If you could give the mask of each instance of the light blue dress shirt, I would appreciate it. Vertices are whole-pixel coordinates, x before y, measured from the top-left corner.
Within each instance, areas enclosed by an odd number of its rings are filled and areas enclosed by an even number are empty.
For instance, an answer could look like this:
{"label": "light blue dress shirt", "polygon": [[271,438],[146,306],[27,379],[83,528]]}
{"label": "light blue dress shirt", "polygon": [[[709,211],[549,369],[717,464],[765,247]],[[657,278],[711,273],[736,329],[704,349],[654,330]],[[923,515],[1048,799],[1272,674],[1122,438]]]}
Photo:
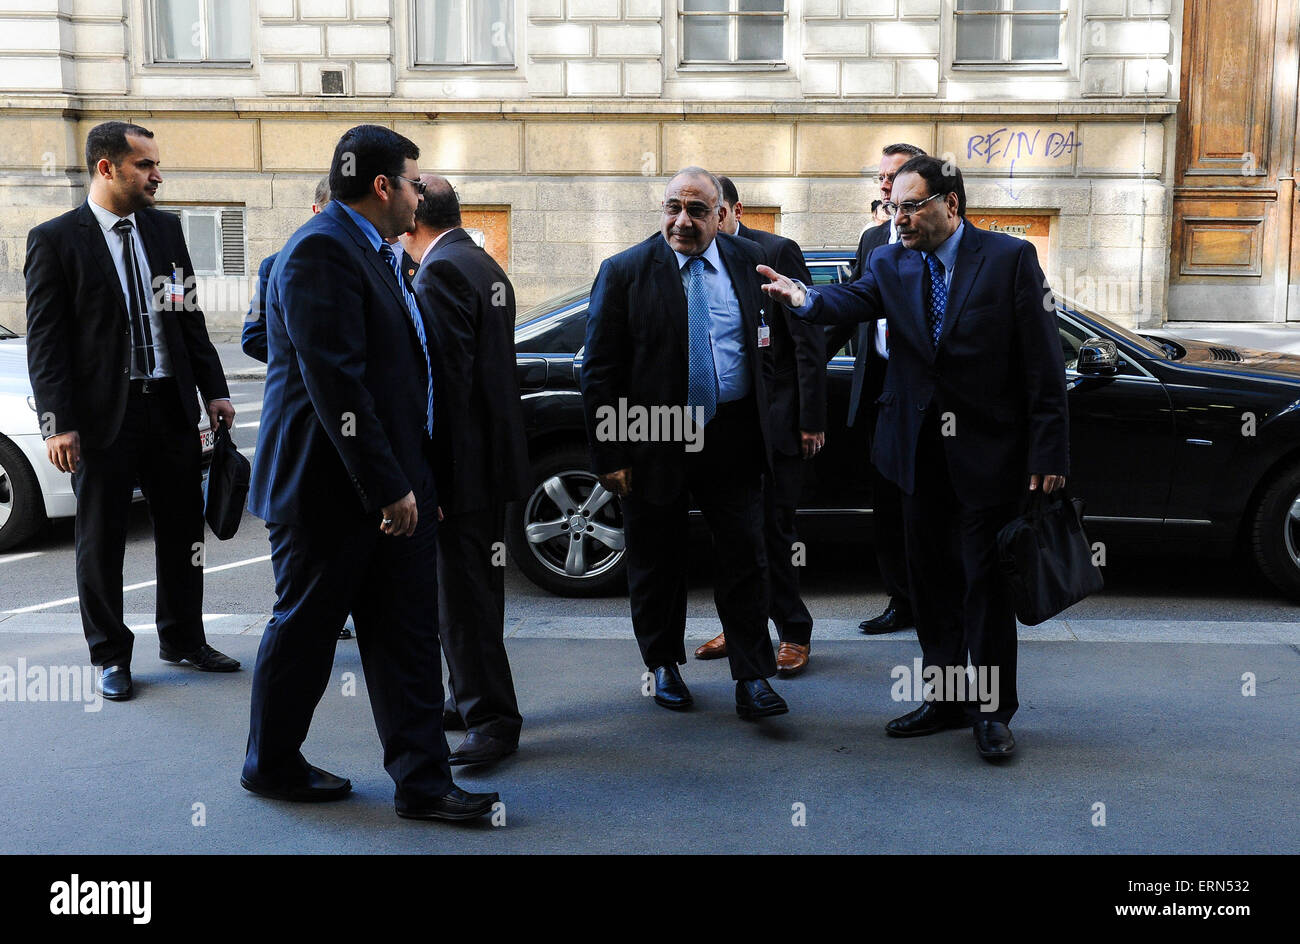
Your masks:
{"label": "light blue dress shirt", "polygon": [[340,201],[339,206],[357,225],[370,242],[374,251],[378,253],[383,240],[374,225],[367,219]]}
{"label": "light blue dress shirt", "polygon": [[[729,277],[721,260],[715,238],[702,255],[704,262],[704,280],[708,299],[710,318],[710,338],[718,389],[717,400],[719,404],[743,398],[751,390],[751,374],[746,352],[743,320],[739,304]],[[688,289],[689,276],[685,268],[691,257],[675,251],[684,292]]]}

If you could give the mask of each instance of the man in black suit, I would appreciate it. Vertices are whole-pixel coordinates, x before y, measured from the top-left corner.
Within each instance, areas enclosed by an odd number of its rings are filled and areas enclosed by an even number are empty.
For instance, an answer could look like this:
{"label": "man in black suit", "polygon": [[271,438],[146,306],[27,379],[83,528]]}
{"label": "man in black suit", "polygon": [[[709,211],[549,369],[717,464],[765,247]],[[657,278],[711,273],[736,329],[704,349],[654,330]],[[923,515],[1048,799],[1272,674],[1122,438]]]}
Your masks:
{"label": "man in black suit", "polygon": [[872,253],[860,279],[850,284],[809,289],[763,266],[767,293],[791,306],[796,315],[825,323],[854,323],[886,316],[890,330],[890,367],[882,394],[872,459],[903,492],[908,563],[928,689],[921,707],[888,723],[890,736],[913,737],[971,723],[978,752],[989,760],[1009,757],[1015,745],[1008,723],[1016,710],[1016,621],[999,566],[996,537],[1031,491],[1063,488],[1068,470],[1068,405],[1057,322],[1032,243],[1001,234],[980,231],[964,220],[965,194],[960,171],[938,159],[919,155],[898,169],[890,205],[901,240]]}
{"label": "man in black suit", "polygon": [[[795,526],[796,509],[803,485],[805,462],[815,457],[824,444],[826,409],[825,337],[821,328],[791,317],[783,305],[767,322],[771,343],[767,350],[773,373],[769,396],[773,473],[764,480],[764,532],[769,574],[769,614],[778,631],[777,669],[784,677],[799,673],[808,665],[813,620],[801,597],[794,550],[798,537]],[[722,175],[723,198],[721,231],[758,243],[772,267],[811,282],[800,247],[793,240],[748,227],[742,222],[743,206],[733,181]],[[725,633],[696,649],[696,658],[720,658],[726,654]]]}
{"label": "man in black suit", "polygon": [[505,504],[529,494],[530,470],[517,377],[514,342],[515,300],[512,284],[498,263],[463,230],[457,193],[445,178],[424,174],[425,195],[415,214],[415,229],[401,238],[405,248],[419,263],[413,286],[432,335],[439,421],[451,466],[440,482],[440,505],[445,516],[438,529],[439,621],[451,692],[444,718],[463,723],[468,734],[449,760],[452,765],[492,763],[516,751],[522,722],[504,641],[504,554]]}
{"label": "man in black suit", "polygon": [[57,469],[71,473],[78,504],[76,522],[76,573],[83,627],[93,664],[102,667],[98,686],[106,699],[127,700],[133,693],[130,669],[134,637],[123,621],[122,569],[132,493],[137,481],[148,502],[154,529],[157,576],[157,622],[160,658],[206,671],[235,672],[240,664],[207,645],[202,623],[203,505],[195,388],[200,391],[212,426],[233,424],[234,412],[219,358],[207,335],[203,313],[192,301],[193,268],[177,216],[152,208],[162,177],[154,134],[140,126],[116,121],[98,125],[87,135],[86,158],[91,180],[87,203],[30,231],[25,264],[29,371],[48,456]]}
{"label": "man in black suit", "polygon": [[[859,623],[860,632],[870,635],[889,633],[910,627],[914,624],[907,573],[902,516],[902,498],[897,488],[871,463],[873,541],[878,569],[890,599],[883,613]],[[886,318],[878,318],[873,323],[837,325],[827,330],[827,354],[832,357],[855,332],[858,339],[846,424],[852,426],[861,417],[870,444],[877,417],[876,401],[883,389],[889,353]],[[906,161],[925,152],[914,144],[896,143],[884,147],[877,178],[884,202],[890,200],[895,174]],[[865,229],[860,238],[849,280],[856,281],[865,269],[867,260],[873,250],[898,241],[897,229],[891,221]]]}
{"label": "man in black suit", "polygon": [[726,637],[738,713],[745,719],[784,714],[789,708],[766,681],[776,670],[767,625],[766,563],[762,532],[762,476],[770,471],[767,389],[762,351],[771,340],[759,331],[769,308],[752,273],[764,257],[757,245],[719,232],[721,187],[713,174],[693,166],[674,175],[665,192],[660,233],[602,262],[590,299],[581,383],[594,468],[603,487],[622,497],[632,621],[645,665],[654,673],[655,702],[674,711],[689,708],[694,701],[676,666],[685,662],[686,556],[683,549],[691,496],[702,512],[713,536],[715,602]]}
{"label": "man in black suit", "polygon": [[351,611],[386,769],[396,784],[396,813],[405,818],[461,820],[488,814],[498,795],[465,793],[453,784],[441,722],[442,697],[437,618],[436,532],[437,500],[433,463],[434,380],[423,316],[400,271],[400,260],[386,239],[411,228],[421,189],[415,144],[385,127],[361,124],[345,133],[336,146],[329,175],[333,202],[299,229],[281,250],[270,274],[266,302],[268,373],[248,507],[268,523],[278,598],[260,645],[253,682],[248,743],[241,784],[251,792],[286,801],[341,800],[351,782],[308,764],[301,753],[315,707],[329,683],[338,627]]}

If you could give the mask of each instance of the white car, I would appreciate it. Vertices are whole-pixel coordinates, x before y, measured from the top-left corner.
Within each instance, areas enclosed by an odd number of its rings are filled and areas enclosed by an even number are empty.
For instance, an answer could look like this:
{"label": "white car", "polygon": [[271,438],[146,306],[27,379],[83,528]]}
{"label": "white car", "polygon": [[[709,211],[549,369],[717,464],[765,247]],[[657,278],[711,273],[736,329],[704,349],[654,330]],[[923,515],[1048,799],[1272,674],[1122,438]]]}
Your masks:
{"label": "white car", "polygon": [[[0,552],[14,548],[37,533],[48,519],[75,516],[76,502],[69,474],[58,471],[49,461],[40,431],[28,373],[26,347],[23,339],[0,326]],[[198,426],[203,454],[203,468],[209,464],[213,443],[213,437],[205,418]],[[142,498],[137,488],[135,499]]]}

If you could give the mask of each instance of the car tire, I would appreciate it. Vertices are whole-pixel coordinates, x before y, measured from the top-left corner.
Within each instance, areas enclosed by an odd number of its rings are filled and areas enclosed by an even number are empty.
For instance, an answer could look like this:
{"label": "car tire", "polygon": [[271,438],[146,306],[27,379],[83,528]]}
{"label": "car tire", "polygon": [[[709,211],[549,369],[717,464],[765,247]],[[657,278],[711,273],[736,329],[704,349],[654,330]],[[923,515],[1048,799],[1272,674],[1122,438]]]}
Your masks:
{"label": "car tire", "polygon": [[1266,578],[1285,594],[1294,599],[1300,599],[1300,462],[1285,468],[1270,480],[1256,506],[1250,530],[1250,546],[1257,565]]}
{"label": "car tire", "polygon": [[36,477],[22,452],[7,438],[0,436],[0,553],[16,547],[37,533],[45,523],[44,503]]}
{"label": "car tire", "polygon": [[[558,596],[579,597],[603,595],[626,591],[626,567],[621,508],[618,499],[602,488],[591,468],[587,446],[575,444],[552,449],[533,462],[533,489],[528,497],[507,507],[507,546],[516,565],[536,585]],[[582,536],[575,541],[572,527],[575,519],[583,529]]]}

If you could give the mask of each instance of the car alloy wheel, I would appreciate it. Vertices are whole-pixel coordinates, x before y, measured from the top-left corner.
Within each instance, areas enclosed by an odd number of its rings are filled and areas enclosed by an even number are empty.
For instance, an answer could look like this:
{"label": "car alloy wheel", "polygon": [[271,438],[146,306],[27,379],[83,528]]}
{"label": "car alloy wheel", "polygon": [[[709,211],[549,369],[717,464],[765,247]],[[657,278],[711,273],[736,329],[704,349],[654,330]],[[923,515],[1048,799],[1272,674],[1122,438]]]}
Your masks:
{"label": "car alloy wheel", "polygon": [[603,487],[592,473],[577,468],[550,475],[533,491],[524,508],[525,535],[534,556],[543,566],[557,574],[572,578],[595,578],[617,566],[623,557],[625,547],[621,518],[614,495]]}
{"label": "car alloy wheel", "polygon": [[0,437],[0,552],[16,546],[26,540],[38,531],[45,521],[43,502],[35,476],[23,455],[13,443],[4,437]]}

